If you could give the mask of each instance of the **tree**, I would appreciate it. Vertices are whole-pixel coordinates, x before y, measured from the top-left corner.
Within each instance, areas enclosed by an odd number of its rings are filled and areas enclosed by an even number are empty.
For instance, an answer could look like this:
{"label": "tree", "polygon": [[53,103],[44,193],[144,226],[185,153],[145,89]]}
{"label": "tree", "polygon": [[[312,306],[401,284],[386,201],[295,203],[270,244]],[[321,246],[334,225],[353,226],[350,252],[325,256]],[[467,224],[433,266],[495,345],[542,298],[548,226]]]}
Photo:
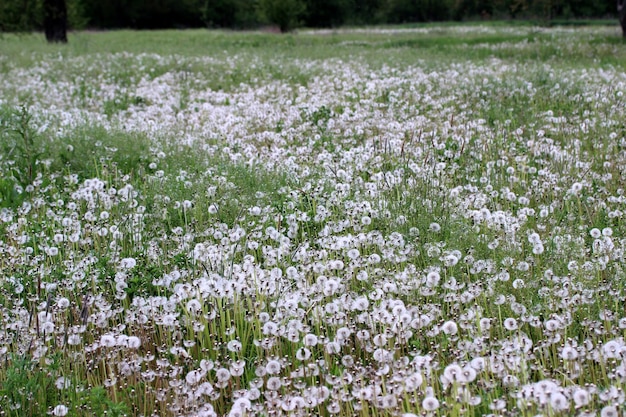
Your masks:
{"label": "tree", "polygon": [[44,14],[44,28],[46,40],[51,43],[67,43],[67,9],[65,0],[44,0],[43,4]]}
{"label": "tree", "polygon": [[0,0],[0,32],[20,32],[32,30],[36,25],[37,18],[41,9],[37,1],[21,0]]}
{"label": "tree", "polygon": [[236,21],[235,19],[237,10],[235,1],[225,0],[207,0],[202,9],[202,15],[204,21],[208,27],[234,27]]}
{"label": "tree", "polygon": [[626,0],[617,0],[617,13],[619,16],[619,22],[622,26],[622,36],[626,38]]}
{"label": "tree", "polygon": [[354,5],[352,0],[306,0],[306,15],[304,22],[307,27],[334,27],[339,26],[345,23],[350,15],[354,14]]}
{"label": "tree", "polygon": [[305,3],[301,0],[260,0],[259,5],[259,11],[262,17],[270,23],[278,25],[281,32],[284,33],[290,31],[299,25],[300,25],[300,20],[306,9]]}

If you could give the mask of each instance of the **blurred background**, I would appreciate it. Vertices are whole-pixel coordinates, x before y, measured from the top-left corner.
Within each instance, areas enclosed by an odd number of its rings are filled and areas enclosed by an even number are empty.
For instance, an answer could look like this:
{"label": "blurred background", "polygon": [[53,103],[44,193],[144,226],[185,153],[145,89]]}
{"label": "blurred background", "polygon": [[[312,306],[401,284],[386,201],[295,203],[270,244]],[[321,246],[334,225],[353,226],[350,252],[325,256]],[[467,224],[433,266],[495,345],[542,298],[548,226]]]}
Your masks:
{"label": "blurred background", "polygon": [[55,3],[59,7],[66,7],[68,29],[104,29],[125,28],[138,29],[193,28],[202,27],[236,29],[252,29],[269,26],[275,26],[284,32],[297,27],[335,27],[346,25],[396,24],[425,22],[506,20],[513,21],[534,21],[541,24],[560,24],[574,20],[617,18],[616,0],[107,0],[0,0],[0,32],[43,30],[45,23],[44,12],[47,3]]}

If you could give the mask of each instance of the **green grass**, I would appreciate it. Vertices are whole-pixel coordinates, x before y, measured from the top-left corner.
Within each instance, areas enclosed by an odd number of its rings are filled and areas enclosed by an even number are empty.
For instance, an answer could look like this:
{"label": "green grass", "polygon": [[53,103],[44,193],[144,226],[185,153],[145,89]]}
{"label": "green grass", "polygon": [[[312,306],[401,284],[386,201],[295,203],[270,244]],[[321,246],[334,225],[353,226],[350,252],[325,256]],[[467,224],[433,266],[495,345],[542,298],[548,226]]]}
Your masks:
{"label": "green grass", "polygon": [[[460,52],[466,59],[483,59],[493,57],[523,62],[529,59],[538,59],[568,65],[586,65],[598,60],[604,65],[624,65],[624,41],[619,35],[617,22],[607,21],[594,21],[591,27],[605,29],[606,33],[589,31],[584,25],[578,33],[547,34],[539,27],[524,23],[514,24],[493,22],[489,27],[494,31],[489,34],[456,32],[456,29],[471,26],[454,24],[442,25],[409,25],[410,28],[431,29],[428,33],[354,33],[337,31],[327,35],[318,35],[306,32],[283,35],[268,33],[194,30],[176,31],[149,31],[133,32],[122,30],[99,32],[78,32],[70,34],[68,45],[47,45],[41,34],[4,35],[0,40],[0,54],[13,57],[12,62],[0,61],[2,67],[32,63],[31,53],[57,54],[66,58],[89,54],[126,53],[139,53],[178,54],[186,56],[212,56],[219,59],[226,58],[232,49],[261,56],[288,59],[305,57],[323,59],[359,55],[371,62],[379,62],[396,57],[400,50],[404,61],[433,58],[444,62],[457,57]],[[512,46],[530,41],[533,47],[521,52]],[[567,48],[571,42],[584,42],[590,44],[584,48]],[[563,43],[563,48],[547,41],[557,39]],[[493,51],[489,46],[506,46]],[[477,50],[471,46],[484,46]]]}
{"label": "green grass", "polygon": [[[482,399],[481,405],[464,405],[440,377],[448,364],[506,356],[502,350],[527,336],[533,343],[528,367],[506,369],[524,384],[552,378],[565,386],[612,386],[610,366],[591,351],[580,362],[583,372],[572,377],[559,354],[565,343],[602,345],[626,334],[619,326],[626,289],[619,251],[602,253],[589,230],[610,228],[615,246],[623,247],[626,225],[616,211],[622,204],[624,169],[622,73],[626,66],[625,46],[616,27],[592,24],[576,31],[544,29],[518,24],[416,25],[425,31],[300,33],[287,35],[214,31],[74,32],[67,46],[45,44],[40,34],[4,35],[0,38],[0,74],[29,80],[40,65],[44,83],[1,85],[0,120],[0,240],[0,324],[6,348],[0,364],[0,408],[9,415],[49,415],[59,403],[70,406],[69,415],[177,415],[189,371],[204,369],[217,395],[200,397],[225,416],[241,391],[268,379],[257,371],[269,361],[281,361],[282,394],[302,393],[302,387],[331,386],[336,396],[375,382],[391,394],[414,368],[405,361],[429,353],[439,365],[423,372],[424,382],[414,394],[402,393],[399,405],[385,410],[375,400],[345,401],[338,415],[389,416],[422,411],[426,386],[443,402],[437,415],[484,415],[495,398],[515,402],[516,387],[506,386],[498,373],[485,370],[467,389]],[[331,339],[350,333],[339,355],[321,343],[310,347],[311,359],[296,359],[309,332]],[[380,346],[392,352],[392,361],[374,359],[374,345],[355,336],[360,329],[386,335]],[[141,347],[99,345],[110,334],[138,335]],[[62,84],[67,115],[50,112],[49,91]],[[215,370],[227,367],[244,360],[243,373],[220,385]],[[431,313],[431,322],[422,326],[393,322],[407,311],[412,321]],[[564,323],[556,340],[544,324],[557,317]],[[430,291],[420,282],[435,270],[441,279]],[[544,251],[535,254],[529,236],[535,232],[543,239]],[[347,374],[357,381],[348,389],[331,382]],[[528,417],[547,410],[532,404],[516,413]],[[459,323],[458,333],[445,334],[440,327],[451,320]],[[202,130],[215,119],[229,124],[233,130],[220,133],[221,124]],[[302,326],[298,338],[288,340],[289,324]],[[366,296],[369,304],[363,314],[351,305]],[[317,415],[330,415],[325,403],[308,410]],[[266,321],[276,321],[278,336],[264,331]],[[505,318],[516,318],[520,329],[505,329]],[[72,389],[56,387],[59,377],[69,378]],[[49,313],[55,327],[48,335],[43,329]],[[480,218],[480,209],[500,218],[497,222]],[[165,90],[157,95],[144,86],[152,82]],[[413,333],[405,339],[395,332],[404,325]],[[480,318],[491,319],[490,330],[479,329]],[[303,362],[318,370],[301,376]],[[591,406],[601,409],[607,403],[595,397]],[[124,258],[134,258],[135,267],[122,266]],[[82,338],[77,345],[67,343],[77,333]]]}

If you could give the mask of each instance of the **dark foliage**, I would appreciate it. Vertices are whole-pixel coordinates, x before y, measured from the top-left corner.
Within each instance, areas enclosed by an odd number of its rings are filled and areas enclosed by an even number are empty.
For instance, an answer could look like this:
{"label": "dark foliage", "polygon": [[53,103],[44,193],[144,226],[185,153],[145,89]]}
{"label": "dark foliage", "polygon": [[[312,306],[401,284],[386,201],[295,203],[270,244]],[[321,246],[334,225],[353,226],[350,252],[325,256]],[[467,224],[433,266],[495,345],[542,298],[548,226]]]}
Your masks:
{"label": "dark foliage", "polygon": [[[285,0],[66,0],[0,0],[0,31],[45,30],[48,39],[63,42],[63,21],[67,22],[68,28],[133,28],[138,29],[212,27],[241,29],[270,24],[287,31],[299,25],[311,27],[333,27],[348,24],[404,23],[452,20],[509,19],[534,19],[546,22],[556,19],[578,19],[616,17],[616,0]],[[617,0],[618,5],[625,0]]]}

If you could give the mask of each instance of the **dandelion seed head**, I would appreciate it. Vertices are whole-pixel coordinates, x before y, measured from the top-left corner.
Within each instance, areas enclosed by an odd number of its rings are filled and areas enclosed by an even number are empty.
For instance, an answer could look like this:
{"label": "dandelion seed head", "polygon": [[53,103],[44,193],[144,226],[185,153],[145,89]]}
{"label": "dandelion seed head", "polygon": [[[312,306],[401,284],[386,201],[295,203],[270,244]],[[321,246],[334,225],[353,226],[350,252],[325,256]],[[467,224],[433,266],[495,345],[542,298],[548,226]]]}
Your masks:
{"label": "dandelion seed head", "polygon": [[68,407],[64,405],[58,405],[56,406],[55,406],[51,413],[54,417],[55,416],[61,417],[66,415],[69,411]]}
{"label": "dandelion seed head", "polygon": [[437,410],[439,408],[440,404],[439,400],[437,398],[430,396],[432,397],[426,397],[422,402],[422,407],[425,411],[430,412]]}

